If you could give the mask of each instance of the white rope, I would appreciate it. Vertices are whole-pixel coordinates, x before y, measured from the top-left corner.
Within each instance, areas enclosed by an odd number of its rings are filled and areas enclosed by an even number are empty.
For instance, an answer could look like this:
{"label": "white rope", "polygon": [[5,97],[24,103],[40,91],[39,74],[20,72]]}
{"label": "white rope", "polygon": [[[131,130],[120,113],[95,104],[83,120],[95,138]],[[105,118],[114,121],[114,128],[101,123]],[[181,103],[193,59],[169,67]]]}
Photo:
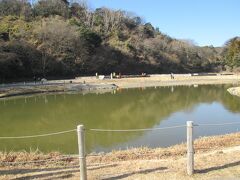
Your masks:
{"label": "white rope", "polygon": [[124,130],[117,129],[119,130],[107,129],[89,129],[90,131],[105,132],[130,132],[145,131],[152,131],[159,130],[172,129],[177,128],[186,127],[186,125],[180,125],[178,126],[173,126],[169,127],[157,128],[141,129],[124,129],[126,130],[122,129]]}
{"label": "white rope", "polygon": [[[159,128],[154,128],[136,129],[87,129],[91,131],[104,132],[129,132],[146,131],[152,131],[159,130],[172,129],[184,127],[186,127],[186,125],[178,125],[180,126],[175,126]],[[62,134],[73,132],[77,130],[75,129],[71,129],[73,130],[69,130],[52,133],[42,134],[37,135],[21,136],[3,136],[1,137],[0,135],[0,139],[19,139],[32,138],[43,137]],[[231,125],[235,125],[240,124],[240,122],[231,122],[231,123],[207,124],[194,124],[194,126],[218,126]]]}
{"label": "white rope", "polygon": [[223,123],[209,124],[196,124],[193,126],[218,126],[231,125],[235,125],[240,124],[240,122],[232,122],[228,123]]}
{"label": "white rope", "polygon": [[72,130],[63,131],[59,132],[44,134],[37,135],[23,136],[14,136],[4,137],[0,137],[0,139],[19,139],[32,138],[43,137],[55,135],[63,134],[76,131],[76,129],[72,129]]}

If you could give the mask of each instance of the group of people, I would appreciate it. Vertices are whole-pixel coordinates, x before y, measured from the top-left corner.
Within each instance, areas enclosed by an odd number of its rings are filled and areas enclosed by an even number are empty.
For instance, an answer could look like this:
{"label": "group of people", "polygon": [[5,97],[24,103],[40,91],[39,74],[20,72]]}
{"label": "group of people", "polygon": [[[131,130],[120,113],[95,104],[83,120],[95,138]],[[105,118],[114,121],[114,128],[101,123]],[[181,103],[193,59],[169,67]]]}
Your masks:
{"label": "group of people", "polygon": [[[110,74],[110,79],[117,78],[121,78],[121,73],[117,74],[114,72]],[[171,79],[175,79],[174,75],[172,72],[170,75]],[[97,79],[100,77],[97,72],[95,75]],[[146,73],[142,73],[141,76],[143,77],[147,75]]]}
{"label": "group of people", "polygon": [[[110,74],[110,79],[117,78],[121,78],[121,73],[116,74],[115,72],[114,72]],[[102,76],[97,73],[95,75],[98,80],[100,78],[101,79],[103,75]],[[105,76],[104,75],[104,77],[105,77]]]}

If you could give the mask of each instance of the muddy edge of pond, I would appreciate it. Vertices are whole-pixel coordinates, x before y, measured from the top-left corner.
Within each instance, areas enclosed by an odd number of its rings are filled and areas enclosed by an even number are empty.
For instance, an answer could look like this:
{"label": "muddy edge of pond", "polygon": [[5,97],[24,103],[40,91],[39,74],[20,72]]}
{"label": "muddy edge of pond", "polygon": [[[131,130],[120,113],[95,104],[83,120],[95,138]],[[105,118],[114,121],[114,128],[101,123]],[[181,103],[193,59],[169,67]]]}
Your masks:
{"label": "muddy edge of pond", "polygon": [[20,86],[11,87],[9,86],[0,88],[0,98],[6,98],[15,96],[30,95],[44,93],[52,93],[71,92],[103,92],[107,90],[113,90],[117,88],[117,86],[113,84],[107,84],[95,85],[78,83],[71,84],[73,83],[63,84],[56,84],[52,83],[54,84],[40,84],[36,85]]}
{"label": "muddy edge of pond", "polygon": [[17,86],[5,85],[0,86],[0,98],[15,96],[24,95],[28,95],[40,93],[68,92],[94,92],[111,91],[115,89],[138,88],[151,87],[170,86],[193,85],[221,84],[238,84],[240,81],[240,76],[236,74],[234,75],[199,76],[191,76],[188,74],[176,74],[172,80],[170,75],[152,75],[148,77],[129,78],[115,79],[107,79],[101,80],[94,77],[81,77],[73,79],[66,81],[67,80],[50,81],[45,84],[18,84]]}

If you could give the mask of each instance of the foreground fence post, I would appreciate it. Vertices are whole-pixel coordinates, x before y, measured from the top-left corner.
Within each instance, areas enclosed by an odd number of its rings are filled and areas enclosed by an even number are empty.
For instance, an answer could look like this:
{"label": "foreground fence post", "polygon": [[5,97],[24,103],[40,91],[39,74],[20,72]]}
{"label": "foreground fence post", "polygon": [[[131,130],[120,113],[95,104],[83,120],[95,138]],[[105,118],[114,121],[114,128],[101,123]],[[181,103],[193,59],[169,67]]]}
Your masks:
{"label": "foreground fence post", "polygon": [[194,155],[193,138],[193,122],[191,121],[187,121],[187,174],[189,175],[193,175],[194,171]]}
{"label": "foreground fence post", "polygon": [[78,126],[77,126],[78,142],[79,155],[80,171],[80,180],[87,180],[87,172],[86,165],[85,148],[85,138],[84,129],[84,125],[80,125]]}

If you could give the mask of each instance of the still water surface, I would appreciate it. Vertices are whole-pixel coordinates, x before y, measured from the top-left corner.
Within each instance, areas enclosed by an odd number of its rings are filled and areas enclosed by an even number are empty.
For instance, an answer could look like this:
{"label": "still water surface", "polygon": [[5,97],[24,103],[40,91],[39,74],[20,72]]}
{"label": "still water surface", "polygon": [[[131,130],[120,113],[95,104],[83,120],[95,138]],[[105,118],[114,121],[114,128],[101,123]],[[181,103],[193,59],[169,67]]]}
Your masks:
{"label": "still water surface", "polygon": [[[225,90],[232,85],[206,85],[197,87],[190,86],[149,88],[143,89],[129,89],[101,94],[70,94],[40,95],[29,97],[25,97],[0,100],[0,136],[15,136],[39,134],[75,129],[78,124],[84,124],[86,128],[123,129],[156,128],[186,124],[186,121],[192,120],[195,123],[209,123],[240,122],[240,98],[232,96]],[[183,142],[186,140],[186,128],[178,128],[159,131],[135,132],[87,132],[86,136],[87,148],[87,152],[94,152],[109,151],[115,149],[123,149],[133,147],[164,147]],[[72,132],[67,134],[29,139],[7,140],[0,140],[0,151],[22,150],[39,149],[44,152],[57,151],[69,154],[77,152],[77,140],[76,133]],[[240,125],[230,125],[222,127],[195,127],[195,137],[229,133],[239,131]]]}

